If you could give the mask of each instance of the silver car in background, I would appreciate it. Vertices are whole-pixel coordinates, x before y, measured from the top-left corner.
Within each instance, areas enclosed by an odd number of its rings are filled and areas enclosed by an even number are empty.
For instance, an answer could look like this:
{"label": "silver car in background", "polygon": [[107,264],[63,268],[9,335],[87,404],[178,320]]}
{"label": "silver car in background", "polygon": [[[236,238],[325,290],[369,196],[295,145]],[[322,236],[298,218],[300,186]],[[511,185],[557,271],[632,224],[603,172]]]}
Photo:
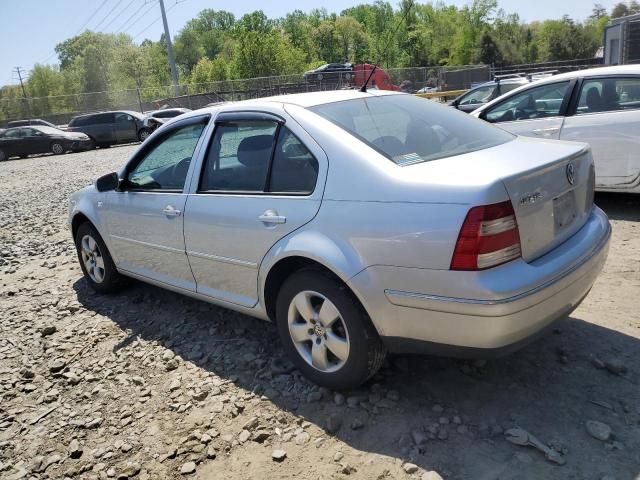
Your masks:
{"label": "silver car in background", "polygon": [[588,293],[606,259],[611,229],[606,215],[593,204],[594,172],[590,149],[584,144],[519,138],[458,111],[410,95],[378,91],[336,91],[275,97],[197,110],[165,124],[143,143],[119,172],[107,175],[71,196],[69,222],[85,278],[98,293],[118,290],[128,276],[276,323],[284,349],[298,368],[313,382],[335,389],[355,388],[378,370],[387,351],[472,356],[511,351],[572,311]]}

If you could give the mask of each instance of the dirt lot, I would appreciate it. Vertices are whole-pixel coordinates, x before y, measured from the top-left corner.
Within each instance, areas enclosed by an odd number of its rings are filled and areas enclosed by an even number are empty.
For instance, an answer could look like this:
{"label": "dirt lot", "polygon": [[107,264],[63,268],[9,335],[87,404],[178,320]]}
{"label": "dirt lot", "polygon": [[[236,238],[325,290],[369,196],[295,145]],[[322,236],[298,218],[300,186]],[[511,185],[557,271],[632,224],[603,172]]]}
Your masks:
{"label": "dirt lot", "polygon": [[[611,250],[605,270],[582,306],[547,337],[509,357],[483,362],[421,357],[391,357],[374,380],[358,391],[338,393],[322,390],[307,382],[282,357],[272,325],[138,283],[116,296],[95,296],[82,278],[65,220],[68,194],[121,164],[135,147],[127,146],[80,154],[2,162],[0,172],[0,479],[43,478],[170,478],[429,479],[640,479],[640,198],[621,195],[599,195],[596,202],[608,212],[614,228]],[[537,438],[548,453],[509,442],[517,426]],[[271,458],[276,449],[287,453],[281,462]]]}

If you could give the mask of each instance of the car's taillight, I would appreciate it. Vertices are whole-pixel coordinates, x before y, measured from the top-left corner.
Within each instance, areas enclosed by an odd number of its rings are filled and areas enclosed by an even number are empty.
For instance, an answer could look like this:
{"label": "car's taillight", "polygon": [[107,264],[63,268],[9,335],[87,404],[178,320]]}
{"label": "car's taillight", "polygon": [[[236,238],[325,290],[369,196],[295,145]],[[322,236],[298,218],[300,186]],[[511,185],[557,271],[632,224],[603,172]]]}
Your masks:
{"label": "car's taillight", "polygon": [[506,201],[501,203],[483,206],[473,207],[467,214],[458,237],[451,263],[451,270],[480,270],[496,266],[520,257],[521,253],[519,231],[511,201]]}

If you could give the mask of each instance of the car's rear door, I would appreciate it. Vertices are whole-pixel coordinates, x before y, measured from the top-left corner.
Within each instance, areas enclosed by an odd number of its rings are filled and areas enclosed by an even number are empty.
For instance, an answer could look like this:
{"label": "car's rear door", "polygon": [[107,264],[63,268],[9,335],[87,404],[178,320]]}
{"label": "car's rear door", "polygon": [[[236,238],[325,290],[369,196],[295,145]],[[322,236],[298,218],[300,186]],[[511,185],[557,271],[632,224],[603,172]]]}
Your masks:
{"label": "car's rear door", "polygon": [[573,79],[540,85],[533,85],[526,89],[510,95],[502,101],[495,104],[483,111],[480,117],[514,134],[539,138],[558,139],[564,121],[564,117],[575,82]]}
{"label": "car's rear door", "polygon": [[234,304],[250,307],[258,302],[258,271],[261,261],[272,246],[283,237],[310,221],[319,210],[327,165],[327,161],[323,151],[295,121],[265,112],[229,112],[217,115],[215,129],[203,160],[199,178],[193,178],[186,205],[184,234],[187,252],[199,293]]}
{"label": "car's rear door", "polygon": [[202,142],[203,132],[209,120],[209,114],[183,120],[173,125],[137,152],[124,172],[125,181],[121,189],[103,194],[101,211],[106,220],[112,253],[119,269],[188,291],[195,291],[195,282],[186,256],[183,232],[183,215],[186,197],[184,189],[192,158],[196,155]]}
{"label": "car's rear door", "polygon": [[21,150],[20,146],[21,140],[21,128],[11,128],[4,132],[0,140],[0,147],[3,151],[5,155],[5,158],[9,158],[10,156],[19,155]]}
{"label": "car's rear door", "polygon": [[610,75],[583,79],[579,88],[579,93],[569,111],[562,128],[561,139],[566,140],[587,142],[591,145],[596,171],[596,186],[604,188],[620,188],[637,185],[640,180],[640,76],[618,76]]}

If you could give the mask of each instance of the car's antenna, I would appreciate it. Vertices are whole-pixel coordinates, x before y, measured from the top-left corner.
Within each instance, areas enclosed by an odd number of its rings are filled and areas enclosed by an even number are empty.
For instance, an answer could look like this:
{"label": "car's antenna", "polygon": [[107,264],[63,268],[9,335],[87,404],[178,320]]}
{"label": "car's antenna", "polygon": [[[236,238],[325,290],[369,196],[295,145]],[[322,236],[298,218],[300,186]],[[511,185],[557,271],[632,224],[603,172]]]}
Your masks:
{"label": "car's antenna", "polygon": [[[413,0],[411,0],[408,5],[403,16],[396,26],[394,30],[391,34],[388,40],[382,55],[383,59],[385,59],[392,40],[399,28],[402,23],[404,23],[410,11],[414,5]],[[366,81],[360,89],[361,92],[366,93],[367,91],[367,86],[377,67],[374,63],[374,66],[369,75]]]}
{"label": "car's antenna", "polygon": [[370,73],[362,87],[360,89],[361,92],[366,93],[367,91],[367,86],[376,69],[377,69],[377,65],[374,64],[373,68]]}

